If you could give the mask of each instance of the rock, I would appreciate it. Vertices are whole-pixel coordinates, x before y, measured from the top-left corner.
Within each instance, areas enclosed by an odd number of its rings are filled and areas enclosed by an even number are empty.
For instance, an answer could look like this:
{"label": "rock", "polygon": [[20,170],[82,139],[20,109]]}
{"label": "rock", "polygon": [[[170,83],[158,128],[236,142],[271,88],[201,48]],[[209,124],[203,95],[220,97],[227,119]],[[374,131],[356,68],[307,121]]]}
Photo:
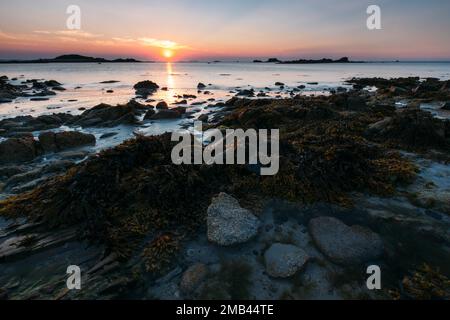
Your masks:
{"label": "rock", "polygon": [[81,160],[88,156],[89,154],[88,152],[84,151],[65,151],[67,152],[62,152],[58,155],[64,160]]}
{"label": "rock", "polygon": [[176,119],[181,118],[181,114],[178,112],[174,110],[160,110],[160,111],[149,118],[152,120],[171,119]]}
{"label": "rock", "polygon": [[305,252],[300,248],[294,245],[277,243],[271,246],[264,254],[266,268],[266,272],[272,277],[277,278],[285,278],[290,277],[297,273],[300,269],[301,270],[309,258],[306,252]]}
{"label": "rock", "polygon": [[107,104],[100,104],[84,112],[73,121],[72,125],[79,125],[85,127],[96,126],[111,127],[123,124],[136,124],[136,116],[141,112],[139,111],[149,108],[133,100],[125,105],[112,106]]}
{"label": "rock", "polygon": [[119,133],[115,132],[111,132],[103,134],[100,137],[100,139],[106,139],[117,135]]}
{"label": "rock", "polygon": [[156,106],[156,109],[160,110],[167,109],[168,109],[168,104],[164,101],[159,102]]}
{"label": "rock", "polygon": [[209,118],[209,115],[207,114],[202,114],[204,115],[200,115],[198,118],[198,121],[207,122]]}
{"label": "rock", "polygon": [[65,91],[67,90],[63,87],[61,86],[58,86],[51,88],[56,91]]}
{"label": "rock", "polygon": [[349,96],[347,100],[347,106],[349,110],[356,111],[361,111],[365,110],[367,106],[364,98],[359,96]]}
{"label": "rock", "polygon": [[146,98],[147,96],[152,94],[157,90],[159,89],[159,86],[155,83],[151,81],[147,80],[146,81],[142,81],[134,85],[134,89],[136,90],[136,94],[142,96]]}
{"label": "rock", "polygon": [[408,92],[408,90],[400,87],[395,86],[391,86],[389,90],[390,93],[394,95],[398,95],[407,94]]}
{"label": "rock", "polygon": [[197,89],[199,89],[200,90],[205,88],[208,87],[204,84],[200,82],[199,84],[198,82]]}
{"label": "rock", "polygon": [[5,164],[17,163],[30,161],[34,159],[38,154],[36,146],[36,142],[33,137],[24,137],[22,138],[12,138],[7,140],[0,143],[0,165]]}
{"label": "rock", "polygon": [[361,264],[378,258],[383,254],[384,250],[383,242],[379,235],[366,228],[359,226],[355,226],[349,227],[339,220],[331,217],[320,217],[311,220],[309,224],[309,231],[314,242],[321,252],[325,254],[330,260],[338,264],[344,265]]}
{"label": "rock", "polygon": [[311,85],[317,85],[320,83],[316,82],[309,82],[306,84]]}
{"label": "rock", "polygon": [[172,104],[176,105],[184,105],[188,103],[187,100],[179,100],[181,101],[177,101]]}
{"label": "rock", "polygon": [[157,113],[152,109],[151,109],[147,111],[144,117],[144,120],[148,120],[152,119],[152,117]]}
{"label": "rock", "polygon": [[0,98],[0,104],[3,103],[10,103],[13,101],[10,99],[4,98]]}
{"label": "rock", "polygon": [[369,133],[370,135],[371,133],[372,132],[380,132],[384,130],[389,127],[392,122],[392,117],[386,117],[386,118],[378,122],[371,124],[368,129]]}
{"label": "rock", "polygon": [[112,90],[107,90],[106,93],[114,93],[114,91]]}
{"label": "rock", "polygon": [[253,89],[247,90],[249,89],[243,89],[245,90],[240,90],[237,94],[237,96],[242,96],[253,97],[255,94]]}
{"label": "rock", "polygon": [[38,97],[36,98],[30,98],[30,101],[47,101],[50,99],[48,98],[42,97]]}
{"label": "rock", "polygon": [[47,80],[49,81],[45,81],[44,84],[49,87],[57,87],[61,86],[61,83],[57,82],[59,81],[53,80]]}
{"label": "rock", "polygon": [[75,131],[66,131],[57,133],[51,132],[44,132],[39,135],[39,141],[42,148],[46,153],[51,152],[55,152],[88,145],[95,145],[96,139],[94,135]]}
{"label": "rock", "polygon": [[450,111],[450,101],[445,102],[442,106],[441,109],[444,110]]}
{"label": "rock", "polygon": [[207,211],[207,233],[209,241],[222,246],[229,246],[247,242],[257,234],[260,223],[257,217],[253,215],[250,211],[241,207],[236,199],[225,193],[221,193],[215,198],[213,198],[212,202]]}
{"label": "rock", "polygon": [[180,284],[180,289],[182,293],[187,294],[191,293],[197,289],[206,277],[208,274],[208,268],[205,264],[198,263],[190,267],[183,273],[182,278]]}
{"label": "rock", "polygon": [[284,86],[285,84],[281,82],[275,82],[275,86]]}

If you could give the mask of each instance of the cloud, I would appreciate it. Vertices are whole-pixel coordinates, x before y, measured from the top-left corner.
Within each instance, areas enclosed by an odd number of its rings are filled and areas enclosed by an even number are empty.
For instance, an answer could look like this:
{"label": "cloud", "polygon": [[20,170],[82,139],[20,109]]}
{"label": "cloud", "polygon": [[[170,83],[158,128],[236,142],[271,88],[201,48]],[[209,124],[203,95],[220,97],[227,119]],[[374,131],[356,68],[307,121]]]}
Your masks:
{"label": "cloud", "polygon": [[0,29],[0,39],[14,40],[18,39],[17,36],[7,33],[3,32]]}
{"label": "cloud", "polygon": [[187,49],[188,47],[189,46],[179,44],[173,41],[167,40],[162,40],[151,38],[147,38],[143,37],[145,38],[139,38],[138,40],[142,45],[155,47],[159,48],[176,50],[179,49]]}
{"label": "cloud", "polygon": [[37,30],[33,32],[37,34],[52,35],[62,37],[67,37],[86,38],[86,39],[99,38],[103,36],[104,35],[89,33],[91,32],[87,32],[80,30],[69,30],[51,31],[41,30]]}

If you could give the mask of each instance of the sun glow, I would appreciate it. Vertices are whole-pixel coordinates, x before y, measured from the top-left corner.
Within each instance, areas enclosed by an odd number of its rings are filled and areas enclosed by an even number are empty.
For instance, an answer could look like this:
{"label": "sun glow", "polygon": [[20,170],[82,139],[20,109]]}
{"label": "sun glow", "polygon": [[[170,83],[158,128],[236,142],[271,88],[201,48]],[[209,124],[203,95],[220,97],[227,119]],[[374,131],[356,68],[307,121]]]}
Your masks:
{"label": "sun glow", "polygon": [[162,56],[167,59],[169,59],[173,57],[174,55],[174,51],[170,49],[164,49],[162,52]]}

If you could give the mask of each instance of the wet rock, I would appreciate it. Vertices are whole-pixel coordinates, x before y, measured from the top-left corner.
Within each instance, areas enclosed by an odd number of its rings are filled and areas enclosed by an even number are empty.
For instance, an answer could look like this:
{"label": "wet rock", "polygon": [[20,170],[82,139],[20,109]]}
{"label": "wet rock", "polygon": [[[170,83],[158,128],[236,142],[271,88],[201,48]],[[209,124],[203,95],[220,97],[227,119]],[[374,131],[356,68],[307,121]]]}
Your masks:
{"label": "wet rock", "polygon": [[247,242],[257,234],[260,223],[257,217],[253,215],[250,211],[241,207],[236,199],[225,193],[221,193],[215,198],[213,198],[212,202],[207,211],[207,233],[209,241],[222,246],[229,246]]}
{"label": "wet rock", "polygon": [[61,86],[58,86],[51,88],[56,91],[65,91],[67,90],[63,87]]}
{"label": "wet rock", "polygon": [[198,82],[197,89],[199,89],[200,90],[205,88],[208,87],[204,84],[200,82],[199,84]]}
{"label": "wet rock", "polygon": [[60,158],[64,160],[79,160],[83,159],[89,155],[90,154],[86,151],[67,151],[59,154]]}
{"label": "wet rock", "polygon": [[321,252],[325,254],[330,260],[338,264],[345,265],[360,264],[377,259],[383,254],[384,248],[383,242],[379,235],[366,228],[359,226],[355,226],[349,227],[339,220],[331,217],[320,217],[311,220],[309,224],[309,230],[314,242]]}
{"label": "wet rock", "polygon": [[136,94],[145,98],[149,95],[153,94],[155,91],[159,89],[159,86],[155,83],[151,81],[147,80],[146,81],[142,81],[134,85],[134,88],[136,92]]}
{"label": "wet rock", "polygon": [[58,133],[50,132],[44,132],[39,135],[39,141],[42,148],[46,153],[51,152],[55,152],[88,145],[95,145],[96,141],[95,136],[91,134],[86,134],[81,132],[73,131],[66,131],[64,132],[56,132]]}
{"label": "wet rock", "polygon": [[394,86],[392,86],[389,90],[391,94],[396,95],[400,95],[407,94],[408,92],[408,90],[400,87]]}
{"label": "wet rock", "polygon": [[10,261],[19,257],[32,253],[36,253],[62,244],[72,240],[77,237],[76,229],[68,229],[62,231],[54,232],[51,234],[31,234],[20,236],[11,237],[1,243],[0,244],[0,261]]}
{"label": "wet rock", "polygon": [[4,98],[0,98],[0,104],[3,103],[9,103],[13,101],[10,99]]}
{"label": "wet rock", "polygon": [[156,106],[156,109],[161,110],[168,109],[168,104],[164,101],[159,102]]}
{"label": "wet rock", "polygon": [[275,82],[275,86],[284,86],[285,84],[281,82]]}
{"label": "wet rock", "polygon": [[240,90],[237,94],[236,96],[241,96],[252,97],[256,94],[255,93],[253,89],[247,90],[249,89],[243,89],[245,90]]}
{"label": "wet rock", "polygon": [[183,273],[182,278],[180,284],[180,289],[182,293],[187,294],[191,293],[197,289],[206,277],[208,274],[208,268],[205,264],[198,263],[190,267]]}
{"label": "wet rock", "polygon": [[103,134],[100,137],[100,139],[106,139],[117,135],[119,133],[115,132],[111,132]]}
{"label": "wet rock", "polygon": [[34,159],[38,155],[37,146],[36,142],[33,137],[25,137],[23,138],[12,138],[7,140],[0,143],[0,165],[5,164],[18,163],[30,161]]}
{"label": "wet rock", "polygon": [[207,114],[202,114],[204,115],[200,115],[198,118],[198,120],[203,122],[207,122],[209,118],[209,115]]}
{"label": "wet rock", "polygon": [[159,112],[151,116],[149,119],[153,120],[170,119],[176,119],[181,118],[181,114],[178,112],[174,110],[160,110]]}
{"label": "wet rock", "polygon": [[45,86],[52,87],[58,87],[62,85],[62,84],[55,80],[49,80],[44,82]]}
{"label": "wet rock", "polygon": [[309,258],[306,252],[305,252],[300,248],[294,245],[277,243],[271,246],[264,254],[266,269],[267,273],[272,277],[277,278],[285,278],[290,277],[297,273],[300,269],[301,270]]}
{"label": "wet rock", "polygon": [[450,101],[445,102],[442,106],[441,109],[444,110],[450,111]]}
{"label": "wet rock", "polygon": [[151,109],[147,111],[144,117],[144,120],[148,120],[152,119],[152,117],[156,114],[155,110]]}
{"label": "wet rock", "polygon": [[84,112],[68,124],[79,125],[85,127],[97,126],[102,127],[111,127],[123,124],[136,124],[136,116],[142,111],[149,108],[132,100],[128,104],[113,106],[106,104],[100,104]]}

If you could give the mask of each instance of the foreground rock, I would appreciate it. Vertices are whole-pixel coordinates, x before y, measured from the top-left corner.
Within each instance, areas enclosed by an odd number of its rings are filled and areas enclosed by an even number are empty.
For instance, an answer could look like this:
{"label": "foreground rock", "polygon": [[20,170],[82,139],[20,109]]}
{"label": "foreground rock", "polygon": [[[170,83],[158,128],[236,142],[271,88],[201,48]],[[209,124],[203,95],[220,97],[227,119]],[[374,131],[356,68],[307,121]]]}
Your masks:
{"label": "foreground rock", "polygon": [[0,165],[25,162],[33,160],[37,156],[38,152],[37,143],[32,136],[27,137],[19,138],[12,138],[7,140],[0,143]]}
{"label": "foreground rock", "polygon": [[219,196],[213,199],[211,204],[208,209],[207,224],[207,233],[209,241],[224,246],[230,246],[247,242],[257,234],[260,223],[257,217],[253,215],[250,211],[242,208],[236,199],[225,193],[221,193]]}
{"label": "foreground rock", "polygon": [[309,224],[309,231],[316,245],[329,259],[338,264],[345,265],[361,264],[378,258],[383,254],[384,246],[382,241],[379,235],[366,228],[359,226],[355,226],[349,227],[339,220],[331,217],[319,217],[311,220]]}
{"label": "foreground rock", "polygon": [[266,267],[266,271],[271,277],[278,278],[286,278],[290,277],[294,275],[300,270],[301,270],[309,258],[307,254],[300,248],[296,246],[287,244],[276,243],[271,246],[266,252],[264,256],[265,260]]}

